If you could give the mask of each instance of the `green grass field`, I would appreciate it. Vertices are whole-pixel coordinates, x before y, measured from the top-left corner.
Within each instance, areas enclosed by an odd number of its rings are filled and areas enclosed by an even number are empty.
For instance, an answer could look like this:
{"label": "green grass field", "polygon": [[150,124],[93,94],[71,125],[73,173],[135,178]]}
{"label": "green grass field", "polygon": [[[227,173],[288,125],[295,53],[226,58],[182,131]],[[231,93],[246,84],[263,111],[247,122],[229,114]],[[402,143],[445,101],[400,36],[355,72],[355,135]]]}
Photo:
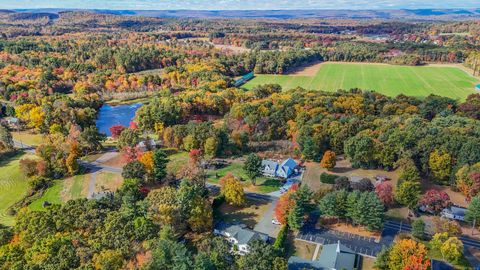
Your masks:
{"label": "green grass field", "polygon": [[8,159],[0,161],[0,224],[7,225],[13,225],[14,221],[14,217],[7,215],[7,211],[10,206],[19,201],[25,196],[29,188],[28,183],[28,179],[21,174],[19,167],[19,160],[26,155],[23,154],[18,154]]}
{"label": "green grass field", "polygon": [[390,96],[395,96],[402,94],[419,97],[425,97],[432,94],[454,98],[455,99],[464,100],[468,95],[476,92],[474,88],[478,80],[459,68],[454,67],[424,66],[417,67],[376,64],[338,63],[329,62],[322,64],[315,76],[267,75],[258,75],[252,80],[245,84],[243,88],[250,89],[257,85],[268,84],[273,83],[280,84],[284,90],[288,90],[298,87],[315,90],[334,91],[341,89],[359,88],[365,90],[372,90]]}

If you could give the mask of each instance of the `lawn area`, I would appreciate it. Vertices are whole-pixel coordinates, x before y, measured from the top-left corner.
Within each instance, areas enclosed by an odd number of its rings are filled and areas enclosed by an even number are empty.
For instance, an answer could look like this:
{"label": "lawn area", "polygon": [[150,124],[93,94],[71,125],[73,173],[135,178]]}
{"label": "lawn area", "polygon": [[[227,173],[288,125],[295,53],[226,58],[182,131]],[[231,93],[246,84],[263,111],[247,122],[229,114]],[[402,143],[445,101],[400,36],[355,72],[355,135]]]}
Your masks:
{"label": "lawn area", "polygon": [[90,178],[90,174],[84,174],[80,175],[76,175],[63,180],[62,186],[63,185],[61,190],[59,190],[61,197],[61,201],[64,202],[75,199],[84,198],[87,196],[88,190],[88,186]]}
{"label": "lawn area", "polygon": [[40,134],[35,134],[29,131],[21,131],[19,132],[15,131],[11,132],[11,133],[14,140],[19,141],[23,143],[31,146],[35,146],[40,145],[43,141],[43,136]]}
{"label": "lawn area", "polygon": [[46,190],[44,194],[38,199],[32,202],[29,206],[30,210],[40,211],[44,209],[43,206],[43,201],[47,201],[52,204],[61,204],[62,202],[61,193],[63,189],[64,185],[64,180],[55,180],[53,186],[52,186]]}
{"label": "lawn area", "polygon": [[111,191],[116,191],[122,185],[123,181],[122,175],[109,172],[105,172],[101,171],[102,172],[97,172],[97,178],[95,183],[94,192]]}
{"label": "lawn area", "polygon": [[474,87],[479,81],[459,68],[448,66],[420,66],[416,67],[379,64],[359,63],[343,63],[327,62],[322,65],[315,76],[270,75],[255,75],[255,78],[245,84],[243,88],[250,89],[257,85],[277,83],[281,85],[284,90],[288,90],[298,87],[315,90],[334,91],[341,89],[359,88],[365,90],[373,90],[388,96],[396,96],[400,94],[404,94],[409,96],[424,97],[433,94],[463,100],[470,94],[475,93]]}
{"label": "lawn area", "polygon": [[241,223],[246,225],[250,228],[254,228],[254,227],[260,220],[263,216],[265,212],[270,208],[271,202],[261,200],[247,199],[246,205],[242,206],[233,206],[226,203],[223,203],[220,207],[215,210],[215,220],[221,220],[225,222],[232,223]]}
{"label": "lawn area", "polygon": [[0,224],[7,225],[13,225],[14,221],[14,217],[7,215],[8,208],[18,201],[22,199],[27,193],[29,187],[27,178],[21,174],[19,167],[19,160],[23,157],[28,156],[20,152],[19,154],[5,160],[0,161]]}
{"label": "lawn area", "polygon": [[241,180],[244,186],[247,191],[262,193],[269,193],[278,190],[282,185],[282,181],[275,179],[262,176],[256,179],[256,186],[252,185],[251,181],[248,177],[243,169],[243,162],[238,160],[234,160],[226,167],[215,170],[207,170],[207,181],[211,183],[217,184],[221,178],[229,173],[233,174],[237,178]]}
{"label": "lawn area", "polygon": [[[293,241],[293,245],[291,241],[290,245],[291,249],[290,252],[292,256],[296,256],[307,260],[312,260],[316,247],[316,245],[308,242],[291,239],[288,240]],[[321,253],[321,249],[320,249],[317,256]],[[292,238],[294,237],[290,237],[288,238]]]}
{"label": "lawn area", "polygon": [[167,172],[176,175],[177,172],[186,164],[188,164],[189,158],[189,154],[186,152],[180,152],[168,156],[169,162],[167,165]]}

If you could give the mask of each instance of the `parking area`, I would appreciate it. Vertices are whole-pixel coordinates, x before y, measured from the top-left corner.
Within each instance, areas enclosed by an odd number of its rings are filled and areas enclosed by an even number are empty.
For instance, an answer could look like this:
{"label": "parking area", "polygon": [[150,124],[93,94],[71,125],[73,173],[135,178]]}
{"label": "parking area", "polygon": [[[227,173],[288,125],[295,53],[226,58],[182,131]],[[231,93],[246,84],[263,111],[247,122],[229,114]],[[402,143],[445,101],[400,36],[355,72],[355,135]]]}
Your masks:
{"label": "parking area", "polygon": [[361,255],[371,257],[375,257],[381,251],[382,245],[376,242],[375,243],[375,238],[356,235],[350,233],[340,232],[332,230],[318,229],[308,228],[299,232],[296,239],[305,241],[324,245],[337,243],[339,241],[344,245]]}

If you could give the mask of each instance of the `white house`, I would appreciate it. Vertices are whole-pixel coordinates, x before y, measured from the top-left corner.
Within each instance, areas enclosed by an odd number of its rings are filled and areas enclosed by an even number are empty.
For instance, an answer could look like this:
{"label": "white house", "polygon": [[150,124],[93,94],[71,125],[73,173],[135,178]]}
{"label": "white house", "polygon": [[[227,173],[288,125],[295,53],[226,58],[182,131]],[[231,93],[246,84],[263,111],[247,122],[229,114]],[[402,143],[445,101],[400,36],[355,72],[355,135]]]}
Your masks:
{"label": "white house", "polygon": [[269,240],[269,236],[265,234],[248,229],[245,225],[235,225],[223,223],[220,223],[215,226],[214,234],[222,236],[226,238],[226,240],[232,244],[232,250],[236,253],[240,255],[244,255],[249,253],[249,243],[255,240],[260,240],[266,242]]}
{"label": "white house", "polygon": [[461,207],[455,206],[451,206],[450,208],[446,208],[442,210],[441,215],[444,217],[454,220],[464,221],[465,219],[465,217],[466,209]]}
{"label": "white house", "polygon": [[274,177],[287,178],[294,174],[298,165],[293,159],[289,158],[288,158],[280,164],[274,161],[270,160],[262,160],[263,174],[266,176]]}

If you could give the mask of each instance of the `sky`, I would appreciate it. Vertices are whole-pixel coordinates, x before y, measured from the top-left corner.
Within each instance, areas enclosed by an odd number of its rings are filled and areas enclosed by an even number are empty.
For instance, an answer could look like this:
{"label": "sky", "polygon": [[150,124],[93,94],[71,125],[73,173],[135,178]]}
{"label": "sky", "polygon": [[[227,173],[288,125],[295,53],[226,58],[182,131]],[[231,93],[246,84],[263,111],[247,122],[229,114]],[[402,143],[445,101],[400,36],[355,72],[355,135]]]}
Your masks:
{"label": "sky", "polygon": [[200,10],[261,10],[284,9],[431,9],[454,8],[480,8],[480,0],[0,0],[0,9],[22,9],[45,8],[100,9],[131,10],[177,10],[181,9]]}

